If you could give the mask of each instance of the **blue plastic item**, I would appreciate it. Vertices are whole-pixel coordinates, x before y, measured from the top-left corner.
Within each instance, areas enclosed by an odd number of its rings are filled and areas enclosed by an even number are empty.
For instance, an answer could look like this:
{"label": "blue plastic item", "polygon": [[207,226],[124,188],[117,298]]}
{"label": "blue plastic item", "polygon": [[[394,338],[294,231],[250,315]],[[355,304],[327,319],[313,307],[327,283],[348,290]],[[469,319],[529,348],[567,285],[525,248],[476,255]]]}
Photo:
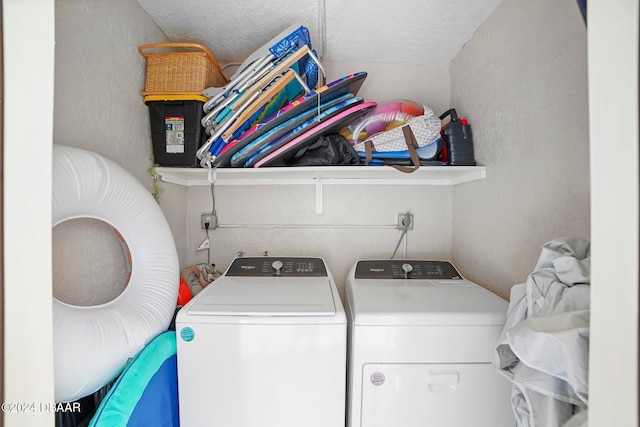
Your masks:
{"label": "blue plastic item", "polygon": [[269,48],[269,50],[275,58],[281,58],[305,45],[311,46],[311,38],[308,30],[305,26],[301,26],[296,29]]}
{"label": "blue plastic item", "polygon": [[290,133],[294,128],[294,126],[301,124],[317,116],[332,107],[355,97],[351,94],[347,94],[340,97],[330,100],[319,107],[313,107],[275,127],[250,143],[240,150],[232,157],[231,162],[232,166],[239,166],[242,164],[259,149],[277,139],[289,134],[293,138]]}
{"label": "blue plastic item", "polygon": [[283,137],[269,143],[263,146],[258,150],[252,150],[251,155],[248,160],[244,163],[244,167],[251,167],[256,161],[283,145],[292,140],[296,137],[314,128],[314,127],[345,110],[351,106],[359,104],[363,102],[363,98],[359,97],[349,97],[343,101],[327,109],[319,115],[311,118],[293,128],[288,134]]}
{"label": "blue plastic item", "polygon": [[91,427],[179,427],[177,372],[176,343],[176,336],[174,331],[166,331],[157,336],[130,362],[99,406],[89,425]]}

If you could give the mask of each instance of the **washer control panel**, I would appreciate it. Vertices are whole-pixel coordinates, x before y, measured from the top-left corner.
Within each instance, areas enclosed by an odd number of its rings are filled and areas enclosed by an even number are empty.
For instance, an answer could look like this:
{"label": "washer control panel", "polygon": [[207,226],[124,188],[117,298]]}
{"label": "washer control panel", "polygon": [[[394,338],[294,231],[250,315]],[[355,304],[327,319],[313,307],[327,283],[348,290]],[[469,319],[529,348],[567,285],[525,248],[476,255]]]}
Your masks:
{"label": "washer control panel", "polygon": [[417,279],[460,280],[462,277],[451,263],[444,261],[410,260],[366,260],[357,262],[355,273],[355,279]]}
{"label": "washer control panel", "polygon": [[327,277],[327,271],[323,260],[319,258],[295,257],[241,257],[234,260],[225,274],[226,276],[247,277],[271,277],[275,276],[284,277]]}

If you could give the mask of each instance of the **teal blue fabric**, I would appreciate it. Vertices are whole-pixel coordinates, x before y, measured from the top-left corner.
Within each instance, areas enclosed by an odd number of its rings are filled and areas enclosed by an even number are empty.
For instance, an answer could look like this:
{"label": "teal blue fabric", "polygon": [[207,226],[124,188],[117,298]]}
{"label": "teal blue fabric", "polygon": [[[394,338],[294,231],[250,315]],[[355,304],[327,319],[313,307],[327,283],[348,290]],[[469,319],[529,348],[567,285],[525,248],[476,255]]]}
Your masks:
{"label": "teal blue fabric", "polygon": [[88,427],[122,427],[126,426],[135,427],[175,427],[179,426],[178,415],[176,341],[175,331],[166,331],[154,338],[127,366],[98,408]]}

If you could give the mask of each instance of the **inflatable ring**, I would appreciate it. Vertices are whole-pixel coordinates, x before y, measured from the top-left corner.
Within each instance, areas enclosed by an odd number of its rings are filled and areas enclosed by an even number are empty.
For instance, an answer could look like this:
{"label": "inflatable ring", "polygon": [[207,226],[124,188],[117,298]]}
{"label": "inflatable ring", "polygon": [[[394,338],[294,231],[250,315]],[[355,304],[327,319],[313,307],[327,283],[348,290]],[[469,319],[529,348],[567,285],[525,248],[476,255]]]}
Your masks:
{"label": "inflatable ring", "polygon": [[55,402],[70,402],[94,393],[118,375],[129,361],[152,339],[168,327],[175,311],[179,281],[179,263],[174,240],[167,222],[157,203],[141,183],[115,163],[92,152],[54,144],[53,149],[52,228],[65,221],[78,218],[91,218],[101,220],[113,227],[127,243],[131,257],[131,274],[125,290],[112,301],[96,306],[75,306],[53,299]]}
{"label": "inflatable ring", "polygon": [[413,101],[407,100],[395,100],[378,104],[378,106],[360,119],[355,121],[351,124],[340,131],[340,135],[344,136],[353,146],[368,139],[379,133],[386,132],[406,124],[411,118],[425,114],[425,107]]}

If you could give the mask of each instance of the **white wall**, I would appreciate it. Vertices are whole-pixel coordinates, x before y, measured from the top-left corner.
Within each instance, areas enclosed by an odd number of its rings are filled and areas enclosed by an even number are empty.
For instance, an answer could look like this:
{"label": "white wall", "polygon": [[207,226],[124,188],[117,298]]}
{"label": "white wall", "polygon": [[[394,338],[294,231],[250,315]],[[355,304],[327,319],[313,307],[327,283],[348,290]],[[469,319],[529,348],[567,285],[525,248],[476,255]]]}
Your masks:
{"label": "white wall", "polygon": [[[51,294],[51,146],[52,132],[54,48],[54,4],[52,0],[3,0],[4,90],[4,165],[4,210],[2,214],[4,230],[4,361],[4,402],[22,402],[47,403],[53,401],[53,340]],[[0,416],[0,424],[9,427],[40,427],[53,425],[54,414],[37,408],[37,412],[4,412]]]}
{"label": "white wall", "polygon": [[638,275],[639,199],[639,105],[639,76],[638,72],[639,52],[639,6],[636,0],[616,1],[597,0],[589,3],[589,86],[591,143],[593,155],[591,161],[592,207],[592,308],[591,312],[590,393],[589,424],[595,426],[634,427],[638,425],[638,307],[639,279]]}
{"label": "white wall", "polygon": [[[152,179],[148,171],[152,163],[150,128],[147,110],[139,93],[144,88],[145,60],[136,49],[139,45],[166,41],[166,37],[135,0],[100,1],[56,0],[55,28],[56,33],[54,143],[87,149],[113,160],[129,172],[151,191]],[[123,251],[108,225],[103,223],[77,220],[54,227],[54,294],[63,301],[79,305],[93,305],[109,301],[123,290],[126,282],[126,264]]]}
{"label": "white wall", "polygon": [[[473,130],[476,161],[487,167],[487,179],[454,188],[453,249],[454,259],[466,275],[507,298],[511,285],[523,282],[534,266],[542,244],[556,237],[575,235],[590,238],[589,154],[586,29],[575,0],[504,0],[461,51],[451,65],[451,99],[459,114],[468,118]],[[604,152],[605,141],[594,146]]]}
{"label": "white wall", "polygon": [[383,102],[398,99],[409,99],[428,106],[438,115],[450,108],[450,88],[449,66],[439,65],[390,64],[367,62],[369,63],[323,62],[328,75],[328,82],[357,71],[368,71],[368,76],[359,93],[367,101]]}
{"label": "white wall", "polygon": [[151,181],[147,171],[152,162],[149,124],[146,108],[139,93],[144,87],[145,60],[137,51],[139,45],[166,41],[164,34],[135,1],[124,0],[102,1],[56,0],[56,45],[54,143],[88,149],[113,160],[131,173],[151,190]]}
{"label": "white wall", "polygon": [[[345,186],[331,185],[325,186],[323,192],[323,214],[316,214],[315,187],[304,185],[282,185],[249,187],[221,186],[215,188],[216,208],[221,228],[210,231],[212,261],[224,269],[240,250],[247,255],[261,256],[266,251],[271,255],[299,255],[320,256],[329,264],[342,295],[347,271],[359,258],[390,258],[402,233],[395,228],[398,213],[411,212],[415,216],[415,227],[408,235],[407,252],[409,257],[444,259],[451,259],[451,187],[383,186],[349,185]],[[212,211],[210,187],[193,187],[188,190],[188,208],[186,214],[189,232],[186,254],[188,263],[206,262],[206,251],[197,253],[195,249],[207,237],[200,227],[200,214]],[[401,244],[396,258],[403,258],[405,244]]]}

